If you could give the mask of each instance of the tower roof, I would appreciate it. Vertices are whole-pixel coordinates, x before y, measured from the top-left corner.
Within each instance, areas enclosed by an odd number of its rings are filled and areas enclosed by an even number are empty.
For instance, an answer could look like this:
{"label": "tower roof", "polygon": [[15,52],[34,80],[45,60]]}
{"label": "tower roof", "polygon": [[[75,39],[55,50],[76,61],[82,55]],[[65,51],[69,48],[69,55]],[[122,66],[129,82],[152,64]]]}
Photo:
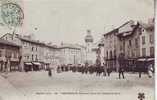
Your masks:
{"label": "tower roof", "polygon": [[94,40],[92,34],[91,36],[91,31],[89,30],[87,30],[87,35],[85,37],[85,42],[93,42]]}

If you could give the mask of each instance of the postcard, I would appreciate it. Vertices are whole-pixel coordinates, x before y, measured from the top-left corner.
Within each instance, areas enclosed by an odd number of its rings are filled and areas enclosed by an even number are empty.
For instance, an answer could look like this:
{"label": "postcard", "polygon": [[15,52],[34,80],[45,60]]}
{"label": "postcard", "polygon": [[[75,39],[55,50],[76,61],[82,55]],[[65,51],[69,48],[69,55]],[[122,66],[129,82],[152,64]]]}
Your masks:
{"label": "postcard", "polygon": [[155,0],[0,0],[0,100],[155,100]]}

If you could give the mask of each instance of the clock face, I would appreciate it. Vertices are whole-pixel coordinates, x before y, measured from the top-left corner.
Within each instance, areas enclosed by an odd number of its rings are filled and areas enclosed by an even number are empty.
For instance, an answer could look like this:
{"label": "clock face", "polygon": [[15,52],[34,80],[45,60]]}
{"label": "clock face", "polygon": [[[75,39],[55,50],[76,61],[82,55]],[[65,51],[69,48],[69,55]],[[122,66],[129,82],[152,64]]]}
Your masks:
{"label": "clock face", "polygon": [[1,7],[2,19],[4,20],[5,24],[6,24],[10,27],[16,27],[22,25],[24,17],[23,11],[22,10],[19,5],[11,3],[5,3],[7,4],[3,4]]}

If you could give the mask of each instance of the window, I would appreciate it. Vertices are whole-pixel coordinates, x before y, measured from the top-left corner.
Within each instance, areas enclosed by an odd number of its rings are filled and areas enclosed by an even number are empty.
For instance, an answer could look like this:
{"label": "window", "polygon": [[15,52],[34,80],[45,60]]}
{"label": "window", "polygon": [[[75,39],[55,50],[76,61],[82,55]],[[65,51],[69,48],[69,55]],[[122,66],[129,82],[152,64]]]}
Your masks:
{"label": "window", "polygon": [[149,37],[150,44],[151,43],[155,42],[154,41],[154,39],[152,38],[154,38],[152,34],[150,34]]}
{"label": "window", "polygon": [[37,52],[37,48],[36,46],[36,50]]}
{"label": "window", "polygon": [[127,53],[128,51],[128,57],[130,57],[130,51],[128,49]]}
{"label": "window", "polygon": [[112,52],[111,50],[110,52],[110,58],[112,58],[113,57]]}
{"label": "window", "polygon": [[120,45],[120,52],[123,48],[122,45]]}
{"label": "window", "polygon": [[129,46],[132,46],[131,40],[129,40]]}
{"label": "window", "polygon": [[106,52],[107,58],[108,60],[108,51]]}
{"label": "window", "polygon": [[13,53],[9,50],[7,50],[6,53],[5,57],[6,56],[8,58],[10,58],[12,54]]}
{"label": "window", "polygon": [[116,50],[114,50],[114,58],[116,58]]}
{"label": "window", "polygon": [[143,34],[142,33],[142,28],[139,28],[139,35]]}
{"label": "window", "polygon": [[146,48],[142,48],[142,56],[145,57],[146,55]]}
{"label": "window", "polygon": [[36,56],[36,62],[38,59],[36,54]]}
{"label": "window", "polygon": [[0,57],[2,57],[2,51],[0,51]]}
{"label": "window", "polygon": [[17,58],[17,54],[18,53],[14,52],[14,58]]}
{"label": "window", "polygon": [[135,38],[135,45],[137,49],[138,47],[138,40],[139,39]]}
{"label": "window", "polygon": [[131,55],[132,53],[132,57],[135,57],[135,54],[132,50]]}
{"label": "window", "polygon": [[142,36],[142,44],[145,44],[145,36]]}
{"label": "window", "polygon": [[154,57],[154,47],[150,47],[150,56],[153,57]]}
{"label": "window", "polygon": [[32,54],[32,62],[34,57]]}
{"label": "window", "polygon": [[34,48],[35,47],[32,47],[32,52]]}
{"label": "window", "polygon": [[29,59],[29,56],[27,56],[27,59]]}
{"label": "window", "polygon": [[24,56],[26,60],[27,57],[28,56]]}

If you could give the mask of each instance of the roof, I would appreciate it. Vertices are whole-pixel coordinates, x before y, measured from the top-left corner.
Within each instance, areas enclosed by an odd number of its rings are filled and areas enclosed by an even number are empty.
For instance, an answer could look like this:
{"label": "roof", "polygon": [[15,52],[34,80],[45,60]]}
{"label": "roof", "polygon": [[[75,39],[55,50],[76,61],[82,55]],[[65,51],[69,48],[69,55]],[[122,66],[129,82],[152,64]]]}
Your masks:
{"label": "roof", "polygon": [[81,47],[80,46],[73,44],[63,44],[58,48],[63,49],[67,48],[72,49],[79,49],[80,51]]}
{"label": "roof", "polygon": [[85,37],[85,42],[93,42],[94,39],[93,38],[91,34],[87,34]]}
{"label": "roof", "polygon": [[113,29],[113,30],[105,34],[104,35],[104,36],[114,33],[118,32],[118,29]]}
{"label": "roof", "polygon": [[118,32],[120,28],[121,28],[126,25],[130,23],[133,23],[133,20],[130,20],[126,22],[120,26],[104,34],[104,36],[114,33]]}
{"label": "roof", "polygon": [[8,45],[9,46],[20,47],[20,46],[14,43],[10,42],[6,40],[0,39],[0,44]]}
{"label": "roof", "polygon": [[76,49],[80,50],[80,48],[73,47],[67,46],[61,46],[63,47],[59,47],[59,49],[63,49],[67,48],[72,49]]}
{"label": "roof", "polygon": [[140,26],[141,26],[145,29],[147,30],[152,29],[154,29],[155,25],[154,23],[145,23],[139,22]]}
{"label": "roof", "polygon": [[74,44],[79,48],[81,48],[85,49],[86,47],[82,45],[78,44]]}
{"label": "roof", "polygon": [[44,43],[37,40],[33,40],[21,37],[19,37],[21,40],[29,42],[40,45],[44,46],[55,49],[60,49],[58,47]]}
{"label": "roof", "polygon": [[[103,35],[105,36],[112,33],[116,33],[114,34],[120,36],[124,37],[132,35],[132,32],[133,34],[135,30],[139,27],[139,23],[135,24],[133,20],[129,20],[131,21],[128,21],[122,25],[111,31]],[[125,28],[126,25],[130,25],[130,28],[129,29]],[[124,31],[122,31],[120,33],[120,29]],[[123,29],[124,26],[125,29]],[[127,30],[126,31],[126,29],[127,29]]]}
{"label": "roof", "polygon": [[46,44],[44,44],[44,46],[54,49],[61,49],[57,47],[52,45]]}
{"label": "roof", "polygon": [[[0,37],[0,39],[2,39],[7,35],[13,35],[11,33],[7,33],[3,35]],[[19,36],[19,34],[14,34],[17,36]]]}
{"label": "roof", "polygon": [[[22,35],[16,34],[14,35],[18,36],[16,37],[23,41],[29,42],[32,43],[39,45],[45,46],[50,48],[57,49],[58,49],[56,46],[50,45],[43,42],[41,42],[37,40],[28,39],[24,37],[20,36]],[[11,35],[13,34],[8,33],[4,34],[1,38],[2,38],[7,35]]]}
{"label": "roof", "polygon": [[135,26],[131,28],[133,29],[126,31],[122,32],[115,35],[122,37],[127,37],[132,35],[137,29],[138,27],[139,29],[139,23],[135,24],[137,25],[133,25]]}
{"label": "roof", "polygon": [[40,45],[45,45],[45,44],[37,40],[33,40],[21,37],[17,37],[23,41],[29,42]]}

